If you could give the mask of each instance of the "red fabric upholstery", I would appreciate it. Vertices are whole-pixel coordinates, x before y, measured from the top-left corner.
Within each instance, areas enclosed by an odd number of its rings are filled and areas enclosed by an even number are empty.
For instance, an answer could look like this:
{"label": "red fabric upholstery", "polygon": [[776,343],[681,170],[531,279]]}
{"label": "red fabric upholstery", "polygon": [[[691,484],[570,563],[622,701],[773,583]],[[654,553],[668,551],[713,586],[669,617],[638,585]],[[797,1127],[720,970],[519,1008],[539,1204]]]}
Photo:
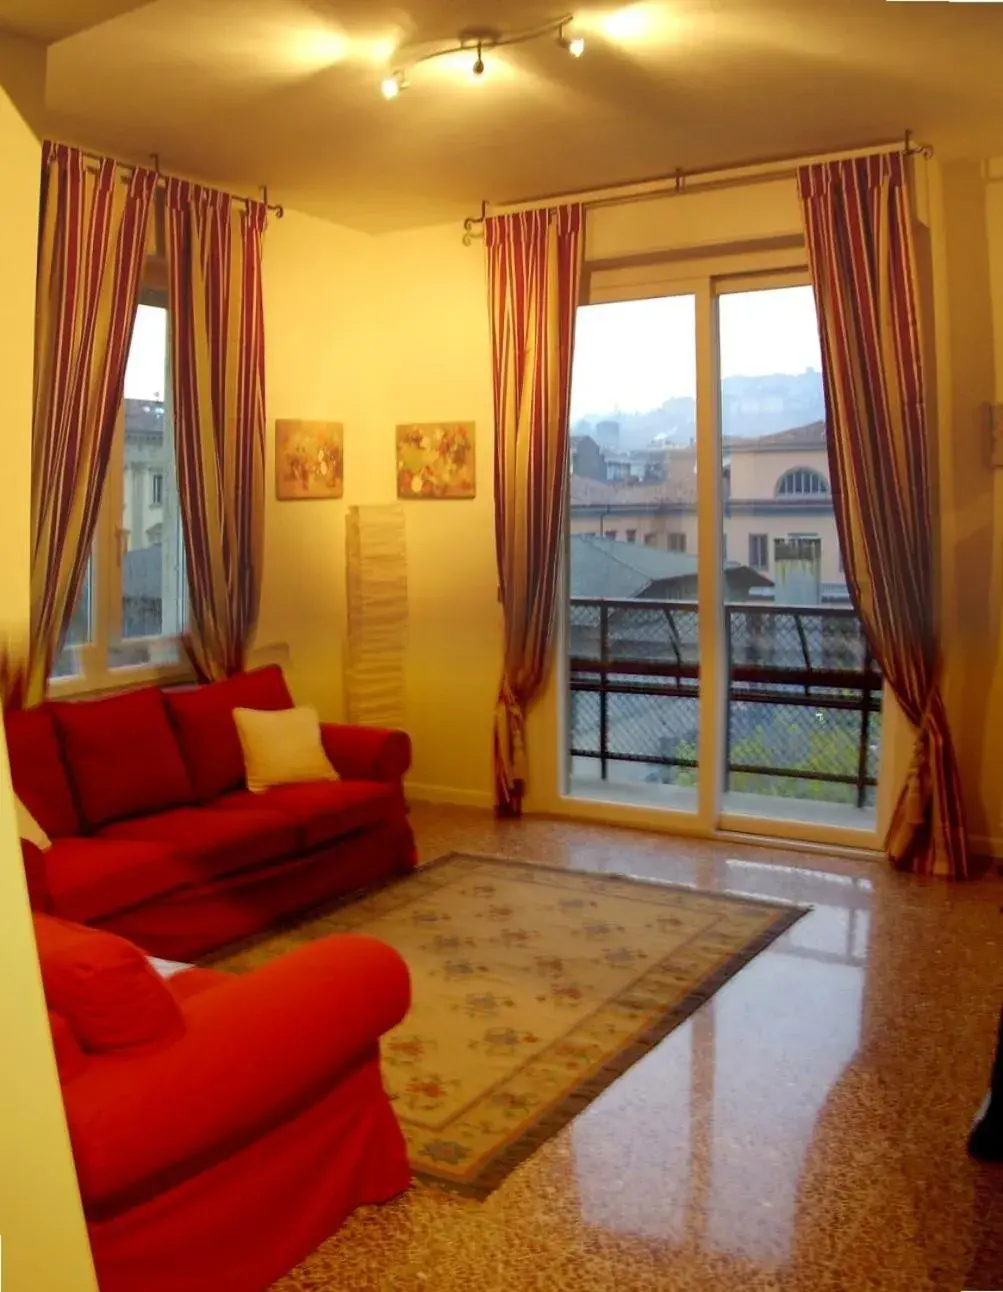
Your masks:
{"label": "red fabric upholstery", "polygon": [[49,1010],[63,1016],[83,1050],[95,1053],[175,1040],[185,1031],[179,1006],[139,949],[121,937],[42,914],[34,914],[34,925],[44,990]]}
{"label": "red fabric upholstery", "polygon": [[54,913],[74,922],[89,923],[115,912],[148,900],[201,877],[198,866],[191,859],[168,844],[96,837],[55,840],[50,850],[42,854],[46,889]]}
{"label": "red fabric upholstery", "polygon": [[48,1015],[58,1073],[60,1082],[64,1086],[86,1069],[89,1057],[84,1053],[66,1020],[59,1014],[49,1011]]}
{"label": "red fabric upholstery", "polygon": [[106,1217],[90,1212],[88,1228],[102,1292],[262,1292],[328,1239],[358,1205],[384,1203],[407,1189],[411,1179],[403,1137],[381,1082],[376,1054],[345,1074],[324,1095],[298,1115],[264,1131],[250,1143],[208,1164],[203,1171],[127,1210]]}
{"label": "red fabric upholstery", "polygon": [[49,837],[73,836],[81,833],[81,823],[58,741],[51,708],[43,707],[5,713],[4,720],[12,780],[15,792]]}
{"label": "red fabric upholstery", "polygon": [[243,755],[232,715],[234,706],[273,711],[293,707],[293,701],[281,671],[277,666],[269,666],[217,682],[190,689],[164,692],[164,698],[189,774],[195,797],[201,802],[207,802],[243,784],[245,779]]}
{"label": "red fabric upholstery", "polygon": [[150,841],[166,845],[189,858],[188,880],[205,879],[279,860],[295,854],[297,847],[296,832],[291,822],[277,813],[262,810],[239,813],[189,807],[115,823],[104,828],[99,836],[104,839]]}
{"label": "red fabric upholstery", "polygon": [[84,821],[93,829],[122,818],[160,811],[194,801],[191,784],[166,712],[161,692],[153,687],[95,700],[58,703],[52,707]]}
{"label": "red fabric upholstery", "polygon": [[175,974],[165,980],[169,991],[182,1005],[189,1000],[202,992],[216,988],[231,981],[233,975],[210,969],[190,968]]}
{"label": "red fabric upholstery", "polygon": [[191,999],[185,1005],[186,1034],[158,1053],[139,1053],[81,1074],[67,1092],[66,1107],[84,1205],[107,1212],[129,1207],[184,1180],[216,1156],[229,1154],[323,1096],[342,1073],[373,1056],[378,1037],[405,1017],[410,1001],[409,973],[401,957],[388,946],[369,938],[351,936],[322,939]]}
{"label": "red fabric upholstery", "polygon": [[343,778],[385,782],[399,782],[410,768],[412,753],[410,737],[403,731],[326,723],[321,726],[322,741],[329,760]]}
{"label": "red fabric upholstery", "polygon": [[323,781],[272,787],[264,792],[236,791],[213,802],[212,807],[241,813],[265,810],[281,815],[296,826],[299,848],[313,849],[330,843],[356,830],[376,824],[394,811],[396,804],[394,786],[364,781]]}
{"label": "red fabric upholstery", "polygon": [[287,857],[275,863],[180,888],[153,901],[107,916],[99,924],[133,940],[151,955],[185,961],[269,927],[283,917],[373,885],[413,867],[416,859],[413,834],[403,809],[399,814],[315,852]]}
{"label": "red fabric upholstery", "polygon": [[30,907],[34,911],[53,913],[54,909],[51,893],[46,879],[46,854],[36,845],[22,838],[20,842]]}

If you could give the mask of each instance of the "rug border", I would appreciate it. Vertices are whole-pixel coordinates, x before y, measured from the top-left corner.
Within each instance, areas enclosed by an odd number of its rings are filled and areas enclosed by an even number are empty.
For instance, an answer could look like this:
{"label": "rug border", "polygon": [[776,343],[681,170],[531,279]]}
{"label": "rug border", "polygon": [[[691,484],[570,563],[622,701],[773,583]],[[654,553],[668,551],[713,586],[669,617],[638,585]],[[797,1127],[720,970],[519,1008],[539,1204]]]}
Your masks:
{"label": "rug border", "polygon": [[420,870],[466,856],[481,861],[578,876],[641,883],[698,896],[780,910],[767,928],[696,983],[690,991],[666,1014],[537,1119],[533,1126],[489,1161],[474,1181],[460,1181],[424,1172],[412,1164],[412,1174],[420,1183],[478,1201],[485,1201],[512,1172],[588,1107],[594,1100],[694,1014],[747,965],[814,908],[789,902],[707,891],[669,881],[548,865],[456,850],[416,868]]}
{"label": "rug border", "polygon": [[344,894],[331,902],[293,912],[270,927],[219,948],[196,960],[199,967],[210,967],[219,960],[249,948],[282,931],[299,927],[306,917],[320,917],[404,882],[419,874],[463,858],[522,869],[610,882],[626,882],[723,902],[735,902],[778,911],[767,928],[696,983],[674,1007],[544,1113],[526,1132],[491,1158],[475,1180],[464,1181],[424,1172],[410,1163],[413,1179],[421,1184],[476,1201],[484,1201],[521,1165],[616,1081],[704,1005],[741,970],[814,908],[782,900],[712,891],[650,877],[561,866],[469,851],[454,850],[376,883]]}

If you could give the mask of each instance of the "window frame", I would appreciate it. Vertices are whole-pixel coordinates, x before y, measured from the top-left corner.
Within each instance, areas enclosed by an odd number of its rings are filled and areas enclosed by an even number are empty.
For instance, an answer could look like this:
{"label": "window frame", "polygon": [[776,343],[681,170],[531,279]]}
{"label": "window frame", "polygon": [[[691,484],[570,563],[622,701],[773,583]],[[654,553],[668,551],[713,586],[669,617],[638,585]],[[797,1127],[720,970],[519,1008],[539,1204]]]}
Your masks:
{"label": "window frame", "polygon": [[[63,648],[70,651],[75,667],[71,674],[48,677],[47,696],[57,699],[119,691],[150,684],[165,685],[194,681],[194,673],[182,647],[182,633],[124,638],[113,626],[122,624],[123,608],[124,507],[125,487],[125,398],[124,391],[116,415],[116,422],[86,577],[90,580],[90,640]],[[168,296],[162,265],[152,256],[147,261],[138,304],[168,309]],[[174,660],[113,666],[110,662],[113,651],[124,644],[139,648],[146,646],[166,647],[173,643],[178,653]],[[179,537],[182,575],[178,591],[182,623],[188,623],[188,600],[183,537]],[[165,361],[165,419],[173,420],[169,340]],[[162,483],[160,508],[164,508]]]}

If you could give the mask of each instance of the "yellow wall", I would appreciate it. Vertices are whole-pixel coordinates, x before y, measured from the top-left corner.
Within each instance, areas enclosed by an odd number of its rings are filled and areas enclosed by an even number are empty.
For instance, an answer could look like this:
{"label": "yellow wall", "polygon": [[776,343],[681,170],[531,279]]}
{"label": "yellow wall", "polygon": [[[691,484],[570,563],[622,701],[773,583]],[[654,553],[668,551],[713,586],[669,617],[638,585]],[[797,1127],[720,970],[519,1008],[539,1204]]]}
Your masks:
{"label": "yellow wall", "polygon": [[[372,239],[291,210],[282,220],[273,219],[266,234],[263,271],[266,315],[266,387],[269,424],[266,475],[265,567],[257,644],[262,661],[274,658],[285,666],[296,697],[316,705],[324,718],[338,718],[343,712],[342,647],[344,612],[344,501],[277,502],[274,484],[274,418],[343,420],[349,435],[368,417],[382,380],[374,345],[375,307],[368,269]],[[362,476],[356,456],[346,454],[346,499],[360,489]]]}
{"label": "yellow wall", "polygon": [[[996,475],[991,469],[984,406],[994,396],[993,303],[990,283],[986,185],[979,163],[956,162],[933,168],[931,223],[939,449],[941,608],[946,698],[961,770],[970,835],[979,851],[999,850],[1003,796],[1003,676],[999,665],[1001,605],[998,586],[991,594],[997,551],[1003,538],[1003,518]],[[1003,304],[997,297],[997,315]]]}
{"label": "yellow wall", "polygon": [[474,501],[405,504],[408,557],[409,620],[406,668],[406,716],[415,747],[412,792],[487,805],[491,794],[490,736],[493,706],[500,674],[500,636],[493,539],[490,355],[482,251],[464,247],[455,225],[373,239],[292,213],[268,229],[266,279],[269,423],[276,417],[320,418],[345,422],[345,494],[343,502],[276,503],[270,478],[262,613],[257,642],[263,657],[282,658],[288,646],[288,670],[294,692],[332,718],[344,716],[345,519],[348,506],[396,502],[394,427],[399,422],[473,419],[477,425],[477,497]]}
{"label": "yellow wall", "polygon": [[[0,737],[0,909],[4,916],[0,943],[0,1035],[3,1039],[3,1058],[0,1062],[0,1228],[5,1292],[89,1292],[96,1288],[74,1173],[45,1011],[16,832],[6,750]],[[0,302],[0,435],[3,439],[0,487],[0,631],[5,639],[22,637],[27,625],[31,409],[34,301],[40,146],[4,88],[0,88]],[[32,64],[42,73],[32,47],[0,36],[0,81],[6,84],[6,69],[17,68],[16,91],[19,99]]]}

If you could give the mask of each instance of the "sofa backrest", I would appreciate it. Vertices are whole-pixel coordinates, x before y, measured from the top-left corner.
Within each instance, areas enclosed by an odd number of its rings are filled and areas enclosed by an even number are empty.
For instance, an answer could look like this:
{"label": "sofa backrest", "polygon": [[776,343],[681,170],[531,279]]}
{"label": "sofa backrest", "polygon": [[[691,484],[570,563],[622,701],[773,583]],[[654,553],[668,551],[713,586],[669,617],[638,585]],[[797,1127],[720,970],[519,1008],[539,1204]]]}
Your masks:
{"label": "sofa backrest", "polygon": [[99,698],[56,702],[4,715],[14,791],[51,839],[84,835],[116,820],[153,813],[188,804],[204,803],[245,784],[244,760],[232,713],[236,707],[266,710],[293,708],[294,702],[279,666],[271,665],[210,684],[164,691],[150,687]]}
{"label": "sofa backrest", "polygon": [[195,798],[204,803],[245,785],[244,757],[232,714],[235,707],[274,711],[295,707],[280,666],[271,665],[195,688],[165,692],[165,701],[187,768]]}
{"label": "sofa backrest", "polygon": [[193,803],[192,786],[159,689],[150,687],[98,699],[60,702],[51,707],[83,822],[92,830],[123,818],[147,814]]}
{"label": "sofa backrest", "polygon": [[4,717],[4,722],[12,780],[15,793],[48,836],[53,839],[78,835],[82,832],[81,820],[62,753],[51,706],[43,705],[32,709],[8,712]]}

